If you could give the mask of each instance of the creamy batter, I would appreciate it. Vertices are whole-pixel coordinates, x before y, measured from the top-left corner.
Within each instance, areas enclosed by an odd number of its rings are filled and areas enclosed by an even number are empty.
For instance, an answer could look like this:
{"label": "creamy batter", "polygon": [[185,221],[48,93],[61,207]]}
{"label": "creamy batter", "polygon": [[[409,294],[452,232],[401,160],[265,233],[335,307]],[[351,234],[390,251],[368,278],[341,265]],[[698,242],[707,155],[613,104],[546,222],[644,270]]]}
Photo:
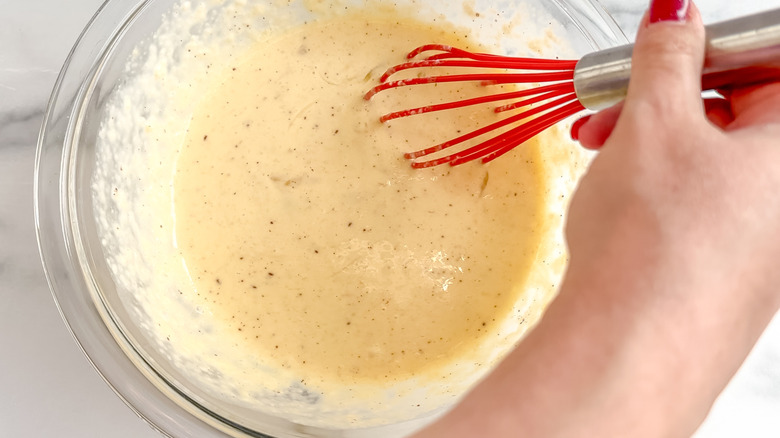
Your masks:
{"label": "creamy batter", "polygon": [[[533,143],[503,161],[511,161],[511,174],[483,166],[414,171],[402,159],[402,152],[456,135],[457,131],[497,120],[489,108],[398,121],[387,127],[378,124],[376,110],[410,106],[408,93],[388,93],[387,99],[366,103],[361,94],[377,80],[371,72],[391,56],[428,41],[453,41],[451,33],[425,24],[357,14],[332,21],[311,23],[254,48],[248,58],[236,63],[195,113],[177,167],[175,194],[178,241],[200,300],[262,355],[271,357],[282,367],[294,369],[306,381],[393,380],[433,370],[474,349],[486,337],[495,336],[498,321],[504,320],[521,294],[539,244],[542,201],[538,161]],[[414,90],[417,98],[441,100],[442,96],[479,91],[472,85],[451,88],[429,87]]]}
{"label": "creamy batter", "polygon": [[553,129],[492,163],[413,170],[401,153],[426,147],[495,121],[496,114],[484,107],[425,115],[379,124],[379,116],[390,111],[502,90],[474,85],[443,85],[386,92],[367,102],[361,98],[386,68],[401,61],[408,49],[434,41],[474,49],[473,36],[497,51],[518,53],[522,48],[503,46],[523,40],[492,24],[498,12],[479,5],[444,4],[445,11],[414,2],[355,7],[352,2],[255,2],[211,0],[179,3],[147,49],[136,51],[128,66],[133,73],[117,90],[108,105],[98,141],[93,200],[107,262],[123,307],[115,311],[132,343],[165,379],[209,410],[251,429],[266,430],[262,412],[304,425],[338,429],[372,427],[427,416],[449,406],[498,361],[540,316],[566,263],[561,231],[565,201],[586,160]]}

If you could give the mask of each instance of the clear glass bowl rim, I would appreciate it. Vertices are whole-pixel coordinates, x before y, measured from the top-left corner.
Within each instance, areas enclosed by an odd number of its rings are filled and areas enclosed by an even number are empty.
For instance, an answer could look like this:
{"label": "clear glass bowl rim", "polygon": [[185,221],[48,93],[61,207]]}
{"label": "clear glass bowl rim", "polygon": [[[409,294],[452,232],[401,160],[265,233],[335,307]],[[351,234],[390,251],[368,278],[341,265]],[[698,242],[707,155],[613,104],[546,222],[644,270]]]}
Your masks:
{"label": "clear glass bowl rim", "polygon": [[[137,13],[154,0],[141,0],[134,2],[107,0],[101,5],[80,35],[63,65],[50,97],[39,134],[35,161],[34,190],[35,224],[40,254],[48,284],[60,313],[68,329],[87,358],[106,383],[136,414],[165,436],[174,437],[196,436],[206,438],[223,438],[241,436],[264,436],[221,421],[192,409],[183,408],[192,402],[174,388],[164,391],[160,376],[150,367],[137,367],[135,363],[144,363],[140,355],[134,363],[126,354],[132,354],[133,345],[121,345],[104,322],[105,309],[101,309],[88,290],[77,252],[69,207],[68,178],[69,158],[81,100],[99,61],[117,36],[117,31]],[[575,24],[592,45],[603,48],[628,42],[623,33],[613,19],[596,0],[552,0]]]}

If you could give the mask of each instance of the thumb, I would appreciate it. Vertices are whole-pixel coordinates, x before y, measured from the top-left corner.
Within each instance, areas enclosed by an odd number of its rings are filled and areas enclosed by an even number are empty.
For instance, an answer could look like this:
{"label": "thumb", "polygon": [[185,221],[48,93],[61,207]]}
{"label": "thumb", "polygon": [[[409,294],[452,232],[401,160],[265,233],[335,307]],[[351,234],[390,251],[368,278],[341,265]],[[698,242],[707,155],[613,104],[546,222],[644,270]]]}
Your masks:
{"label": "thumb", "polygon": [[669,117],[677,118],[680,114],[689,115],[692,110],[703,114],[701,99],[701,76],[704,59],[705,46],[704,29],[698,9],[687,0],[652,0],[649,13],[645,16],[637,35],[633,54],[631,77],[625,107],[626,111],[633,111],[638,104],[646,110],[649,105],[655,116],[665,119]]}

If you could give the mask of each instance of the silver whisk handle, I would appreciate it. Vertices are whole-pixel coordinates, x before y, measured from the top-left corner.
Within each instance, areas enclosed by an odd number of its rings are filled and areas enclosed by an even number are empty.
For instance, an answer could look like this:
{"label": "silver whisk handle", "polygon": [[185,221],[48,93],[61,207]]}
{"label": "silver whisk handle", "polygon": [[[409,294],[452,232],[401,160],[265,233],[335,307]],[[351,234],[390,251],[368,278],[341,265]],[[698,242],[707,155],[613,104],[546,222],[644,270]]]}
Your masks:
{"label": "silver whisk handle", "polygon": [[[742,86],[773,80],[780,80],[780,8],[766,12],[709,25],[706,28],[706,53],[702,81],[702,90],[729,88],[736,85]],[[626,45],[587,54],[577,64],[574,74],[574,86],[579,101],[588,109],[599,110],[615,104],[622,100],[626,94],[630,76],[633,45]]]}

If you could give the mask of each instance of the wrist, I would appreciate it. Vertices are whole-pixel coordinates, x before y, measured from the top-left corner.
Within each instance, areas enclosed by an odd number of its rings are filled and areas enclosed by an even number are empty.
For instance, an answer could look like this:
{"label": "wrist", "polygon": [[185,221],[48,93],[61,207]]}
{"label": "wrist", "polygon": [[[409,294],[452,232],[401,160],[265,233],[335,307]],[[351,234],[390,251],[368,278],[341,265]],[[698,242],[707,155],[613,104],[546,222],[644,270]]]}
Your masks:
{"label": "wrist", "polygon": [[[604,396],[626,401],[620,391],[632,392],[632,398],[644,400],[641,405],[669,408],[661,412],[648,412],[641,406],[634,413],[639,424],[645,419],[665,419],[656,426],[670,426],[666,431],[695,430],[706,415],[715,399],[737,370],[777,310],[778,302],[776,290],[764,284],[765,278],[754,273],[762,268],[751,269],[751,264],[735,265],[731,260],[702,247],[682,252],[674,245],[658,244],[632,253],[622,250],[620,256],[572,260],[565,284],[555,305],[588,309],[589,316],[605,327],[590,334],[600,342],[610,342],[609,359],[604,362],[613,369],[604,372],[606,379],[612,382],[612,393]],[[631,417],[630,404],[622,406],[618,402],[614,407]],[[656,429],[657,434],[648,436],[668,436]]]}

